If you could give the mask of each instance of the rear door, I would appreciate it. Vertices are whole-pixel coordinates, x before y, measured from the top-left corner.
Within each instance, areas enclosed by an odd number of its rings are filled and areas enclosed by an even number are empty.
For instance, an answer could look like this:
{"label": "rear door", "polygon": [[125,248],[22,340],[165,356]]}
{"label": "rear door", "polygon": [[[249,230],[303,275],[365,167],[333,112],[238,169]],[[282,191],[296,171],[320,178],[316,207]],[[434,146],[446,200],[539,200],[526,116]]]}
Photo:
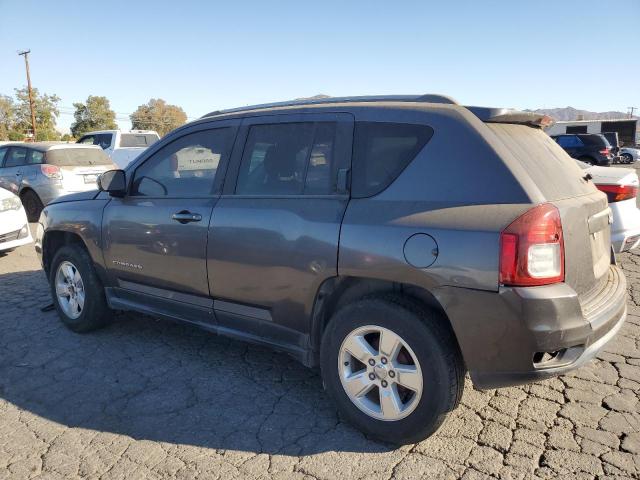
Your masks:
{"label": "rear door", "polygon": [[22,187],[23,181],[23,171],[25,167],[27,159],[28,149],[24,147],[17,147],[10,147],[6,153],[2,170],[2,178],[1,180],[3,188],[7,189],[17,194]]}
{"label": "rear door", "polygon": [[349,198],[345,180],[350,163],[354,119],[348,114],[300,114],[257,117],[245,119],[239,132],[229,173],[225,182],[224,193],[215,207],[210,228],[207,255],[210,289],[214,298],[216,315],[221,327],[258,336],[274,343],[293,345],[302,343],[308,330],[312,306],[319,287],[327,278],[336,276],[340,226]]}
{"label": "rear door", "polygon": [[219,197],[224,166],[227,161],[239,121],[226,121],[207,126],[200,125],[154,150],[134,171],[127,171],[127,175],[132,177],[127,195],[122,198],[112,198],[104,211],[103,226],[104,255],[111,285],[116,287],[120,297],[134,303],[143,300],[143,305],[152,305],[162,312],[170,311],[189,320],[200,321],[213,321],[213,316],[200,315],[198,309],[211,310],[206,262],[207,234],[212,211]]}

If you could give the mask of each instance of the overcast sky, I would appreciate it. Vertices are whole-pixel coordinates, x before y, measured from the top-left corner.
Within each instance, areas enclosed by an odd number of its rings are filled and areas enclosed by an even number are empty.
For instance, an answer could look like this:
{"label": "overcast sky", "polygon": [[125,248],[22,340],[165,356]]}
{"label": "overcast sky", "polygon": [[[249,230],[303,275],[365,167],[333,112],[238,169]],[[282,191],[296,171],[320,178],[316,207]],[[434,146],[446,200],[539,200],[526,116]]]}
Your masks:
{"label": "overcast sky", "polygon": [[323,93],[335,96],[373,94],[438,93],[448,94],[465,104],[527,108],[573,107],[595,111],[626,110],[630,106],[640,107],[640,0],[490,1],[329,1],[193,2],[127,1],[91,2],[0,0],[0,94],[9,94],[26,84],[23,59],[15,51],[29,48],[33,87],[61,97],[58,128],[65,132],[73,120],[73,102],[84,101],[88,95],[108,96],[122,128],[129,128],[128,114],[153,97],[181,106],[191,119],[217,109],[289,99]]}

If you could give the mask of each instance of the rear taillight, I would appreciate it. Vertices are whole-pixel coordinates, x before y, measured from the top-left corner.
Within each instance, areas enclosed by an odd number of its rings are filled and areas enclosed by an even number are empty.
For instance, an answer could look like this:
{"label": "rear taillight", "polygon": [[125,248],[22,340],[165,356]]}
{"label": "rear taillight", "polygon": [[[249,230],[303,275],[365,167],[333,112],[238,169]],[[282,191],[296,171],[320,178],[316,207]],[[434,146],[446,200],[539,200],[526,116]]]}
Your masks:
{"label": "rear taillight", "polygon": [[599,153],[605,156],[609,156],[610,154],[610,150],[609,148],[606,148],[599,150]]}
{"label": "rear taillight", "polygon": [[513,286],[534,286],[550,284],[564,281],[564,250],[562,226],[559,212],[556,207],[550,204],[542,204],[531,209],[516,219],[501,233],[500,242],[500,266],[499,279],[501,284]]}
{"label": "rear taillight", "polygon": [[598,189],[606,194],[608,199],[609,203],[619,202],[624,200],[635,199],[638,193],[638,186],[630,185],[595,185]]}
{"label": "rear taillight", "polygon": [[44,164],[39,165],[41,169],[41,173],[45,176],[52,179],[59,179],[63,178],[61,173],[60,168],[54,165]]}

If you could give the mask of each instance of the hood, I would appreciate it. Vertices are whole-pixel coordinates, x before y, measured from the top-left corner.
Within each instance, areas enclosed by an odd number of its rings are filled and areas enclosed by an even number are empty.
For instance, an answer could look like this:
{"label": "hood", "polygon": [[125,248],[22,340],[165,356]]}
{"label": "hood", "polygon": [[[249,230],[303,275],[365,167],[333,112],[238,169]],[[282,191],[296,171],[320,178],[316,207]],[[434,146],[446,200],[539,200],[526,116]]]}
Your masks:
{"label": "hood", "polygon": [[6,199],[9,198],[16,197],[16,195],[10,191],[3,188],[0,188],[0,200]]}
{"label": "hood", "polygon": [[90,200],[94,199],[100,192],[96,189],[94,190],[90,190],[61,196],[50,202],[49,205],[59,203],[70,202],[77,201]]}

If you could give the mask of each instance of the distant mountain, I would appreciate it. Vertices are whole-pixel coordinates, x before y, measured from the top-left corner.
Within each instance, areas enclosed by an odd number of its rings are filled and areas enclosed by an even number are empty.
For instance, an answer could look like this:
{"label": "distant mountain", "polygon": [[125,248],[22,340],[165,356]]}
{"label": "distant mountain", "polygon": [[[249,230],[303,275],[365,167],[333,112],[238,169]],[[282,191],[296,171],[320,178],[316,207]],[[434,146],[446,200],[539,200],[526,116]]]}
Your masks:
{"label": "distant mountain", "polygon": [[[602,120],[621,119],[628,118],[628,113],[616,111],[598,112],[593,112],[585,110],[576,109],[572,107],[567,107],[563,108],[541,109],[532,110],[533,112],[545,114],[551,116],[557,121],[591,120]],[[640,117],[634,116],[633,118],[638,118]]]}

